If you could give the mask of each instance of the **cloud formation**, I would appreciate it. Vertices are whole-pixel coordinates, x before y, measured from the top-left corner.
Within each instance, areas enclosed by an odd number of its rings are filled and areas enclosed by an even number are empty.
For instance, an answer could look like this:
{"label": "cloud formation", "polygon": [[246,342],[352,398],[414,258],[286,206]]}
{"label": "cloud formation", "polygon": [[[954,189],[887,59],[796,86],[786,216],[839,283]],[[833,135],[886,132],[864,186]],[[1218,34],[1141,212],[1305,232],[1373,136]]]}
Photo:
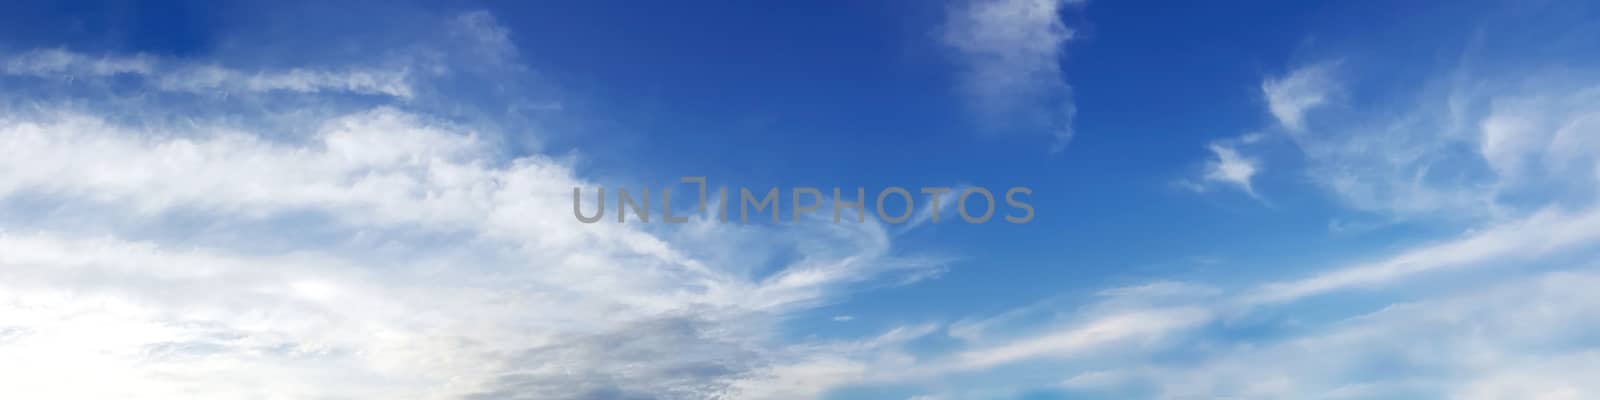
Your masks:
{"label": "cloud formation", "polygon": [[[940,262],[896,255],[886,229],[877,223],[731,227],[702,216],[676,230],[647,232],[630,225],[575,223],[570,214],[571,188],[600,185],[577,176],[570,158],[506,153],[498,132],[433,113],[430,105],[471,100],[423,98],[431,63],[385,66],[393,60],[373,61],[373,72],[313,72],[332,70],[216,67],[227,61],[162,59],[141,55],[92,56],[49,48],[5,58],[12,97],[71,85],[111,101],[55,103],[8,98],[0,122],[0,201],[7,229],[0,233],[0,302],[0,371],[20,383],[11,393],[39,398],[323,398],[711,398],[732,396],[741,380],[771,365],[790,350],[772,342],[783,316],[829,303],[859,283],[924,275]],[[451,20],[466,23],[461,47],[505,40],[505,30],[485,14],[469,13]],[[100,84],[127,75],[141,77],[134,85],[174,93],[166,97],[124,97]],[[732,237],[760,240],[737,256],[710,251]],[[271,102],[285,95],[318,100],[319,113],[298,113],[299,102]],[[751,274],[750,258],[778,262],[774,272]],[[347,94],[378,94],[377,103],[340,101]],[[207,107],[227,108],[231,101],[252,105],[220,116]],[[105,378],[95,386],[77,382],[86,372]],[[199,106],[170,96],[204,97]]]}
{"label": "cloud formation", "polygon": [[[1165,279],[1052,298],[1001,312],[912,322],[841,338],[792,338],[781,325],[866,286],[902,284],[941,270],[943,262],[904,248],[883,224],[727,225],[699,215],[680,227],[574,223],[570,214],[570,188],[607,185],[575,169],[576,157],[508,149],[503,125],[460,117],[463,108],[509,109],[501,98],[455,98],[434,81],[466,78],[484,65],[439,64],[435,52],[459,51],[508,69],[521,68],[510,30],[482,11],[440,17],[448,42],[407,45],[369,61],[265,66],[229,59],[187,59],[42,48],[5,57],[0,100],[0,303],[0,370],[13,394],[42,398],[551,398],[771,399],[820,398],[858,387],[912,387],[918,398],[1007,398],[1047,391],[1115,398],[1581,398],[1595,392],[1598,296],[1592,258],[1600,241],[1600,215],[1589,193],[1596,178],[1596,80],[1583,76],[1499,86],[1492,77],[1454,81],[1416,95],[1422,105],[1399,112],[1353,112],[1349,119],[1309,118],[1312,111],[1337,113],[1331,89],[1347,86],[1317,64],[1264,80],[1261,87],[1284,138],[1302,152],[1311,181],[1354,209],[1395,215],[1443,211],[1470,220],[1467,232],[1378,254],[1282,266],[1276,277],[1210,276],[1211,283]],[[1067,100],[1058,59],[1072,32],[1059,22],[1060,1],[994,1],[953,8],[947,40],[970,61],[974,98],[1009,110],[1036,107],[1052,124],[1071,120]],[[1232,186],[1253,195],[1264,168],[1254,134],[1211,142],[1201,183]],[[873,326],[870,315],[826,312],[835,326]],[[106,87],[124,78],[160,96],[129,95]],[[1438,176],[1441,170],[1468,171],[1470,176]]]}
{"label": "cloud formation", "polygon": [[1235,138],[1216,140],[1207,145],[1207,149],[1212,153],[1212,158],[1206,161],[1198,179],[1190,179],[1177,182],[1181,186],[1200,192],[1208,191],[1217,185],[1230,186],[1254,198],[1261,199],[1254,189],[1253,178],[1263,171],[1264,165],[1259,159],[1245,155],[1244,149],[1262,140],[1262,134],[1248,134]]}
{"label": "cloud formation", "polygon": [[[13,226],[0,240],[7,307],[21,310],[0,322],[12,331],[0,353],[64,368],[32,368],[11,373],[37,383],[30,392],[48,397],[160,396],[183,392],[229,395],[447,397],[508,390],[541,399],[604,390],[695,398],[725,388],[718,375],[734,376],[759,364],[766,317],[820,304],[842,287],[883,273],[937,266],[890,258],[885,229],[877,225],[800,227],[758,233],[776,246],[815,242],[830,253],[812,253],[764,279],[744,276],[741,267],[685,253],[713,243],[673,242],[624,226],[570,224],[570,187],[589,186],[558,161],[538,156],[495,162],[482,141],[424,117],[381,107],[321,122],[313,142],[283,144],[250,132],[210,126],[194,131],[124,127],[89,115],[63,113],[13,119],[0,129],[0,147],[29,156],[8,158],[0,189],[16,211],[22,198],[44,198],[59,203],[44,213],[76,213],[87,219],[161,225],[154,236],[129,226],[96,237],[72,234],[109,225],[53,227],[47,219]],[[180,214],[226,232],[256,232],[276,238],[274,255],[259,254],[253,237],[208,238],[203,245],[182,238],[206,233],[174,224]],[[76,364],[94,364],[128,380],[119,385],[85,387],[58,383]],[[638,354],[652,366],[636,371],[609,371],[615,365],[631,364],[612,342],[645,340],[630,346],[645,351],[702,348],[692,353]],[[700,221],[695,229],[754,229]]]}
{"label": "cloud formation", "polygon": [[1042,131],[1055,137],[1052,152],[1062,150],[1073,137],[1072,122],[1077,112],[1071,98],[1071,88],[1064,79],[1061,64],[1065,43],[1074,38],[1074,30],[1065,26],[1059,15],[1063,7],[1079,3],[1075,1],[1053,0],[975,0],[956,5],[949,9],[943,33],[943,42],[954,50],[963,69],[962,89],[968,93],[973,107],[983,124],[997,131]]}
{"label": "cloud formation", "polygon": [[243,93],[280,91],[312,94],[326,91],[410,98],[414,93],[409,81],[409,72],[406,68],[388,69],[377,68],[346,70],[295,69],[262,71],[243,71],[213,64],[193,64],[169,61],[146,55],[96,57],[60,49],[44,49],[31,51],[7,58],[3,74],[67,80],[103,78],[120,75],[137,76],[151,81],[148,87],[159,90],[222,95]]}
{"label": "cloud formation", "polygon": [[1281,126],[1293,131],[1303,130],[1305,114],[1312,109],[1327,103],[1331,94],[1336,88],[1332,73],[1338,62],[1325,62],[1294,69],[1284,76],[1265,80],[1261,85],[1261,90],[1267,102],[1268,109]]}

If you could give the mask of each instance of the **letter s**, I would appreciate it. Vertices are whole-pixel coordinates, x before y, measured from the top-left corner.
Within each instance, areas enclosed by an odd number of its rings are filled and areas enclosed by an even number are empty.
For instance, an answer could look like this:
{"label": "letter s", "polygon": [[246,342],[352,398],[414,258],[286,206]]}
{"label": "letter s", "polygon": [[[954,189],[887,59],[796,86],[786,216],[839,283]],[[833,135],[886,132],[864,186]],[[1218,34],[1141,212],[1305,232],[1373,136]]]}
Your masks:
{"label": "letter s", "polygon": [[1006,192],[1005,196],[1005,200],[1008,205],[1012,207],[1021,209],[1026,211],[1025,215],[1021,217],[1017,217],[1008,215],[1004,218],[1009,222],[1016,224],[1025,224],[1031,221],[1034,217],[1034,210],[1032,206],[1025,202],[1017,201],[1014,197],[1015,194],[1020,192],[1026,195],[1031,195],[1031,189],[1024,187],[1013,187]]}

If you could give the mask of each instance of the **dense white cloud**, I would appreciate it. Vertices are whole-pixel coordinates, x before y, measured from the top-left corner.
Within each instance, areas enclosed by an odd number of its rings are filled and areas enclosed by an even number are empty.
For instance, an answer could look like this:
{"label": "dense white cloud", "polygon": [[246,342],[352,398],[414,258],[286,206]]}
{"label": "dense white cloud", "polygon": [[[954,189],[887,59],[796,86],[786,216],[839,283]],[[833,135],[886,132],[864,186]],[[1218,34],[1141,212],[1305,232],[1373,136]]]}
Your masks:
{"label": "dense white cloud", "polygon": [[[90,103],[8,102],[0,119],[0,207],[5,207],[7,230],[0,233],[0,358],[13,395],[44,398],[321,398],[608,398],[638,396],[697,399],[731,395],[751,373],[789,368],[775,363],[799,351],[776,341],[775,324],[791,313],[831,302],[855,284],[885,277],[898,282],[939,268],[938,261],[896,256],[888,232],[879,223],[728,226],[700,216],[685,225],[647,231],[636,225],[578,223],[571,213],[572,188],[601,186],[578,177],[569,158],[506,154],[497,133],[434,116],[420,106],[450,99],[415,99],[411,71],[433,68],[425,63],[334,73],[316,69],[260,69],[248,73],[203,61],[156,59],[145,55],[92,57],[64,50],[39,50],[8,59],[8,74],[92,86],[120,74],[139,74],[142,86],[245,101],[249,96],[383,94],[401,104],[319,103],[320,113],[280,115],[272,107],[220,117],[186,103],[172,105],[145,99]],[[500,43],[494,57],[512,57],[505,30],[484,13],[455,18],[469,44]],[[759,240],[735,255],[712,251],[727,240]],[[752,274],[751,258],[778,263],[774,271]],[[85,372],[101,378],[101,384],[81,385]]]}
{"label": "dense white cloud", "polygon": [[[91,211],[93,217],[160,223],[174,213],[197,212],[224,226],[269,223],[292,213],[312,213],[318,222],[270,229],[273,235],[291,235],[320,227],[340,233],[337,243],[297,243],[286,256],[267,256],[229,247],[245,243],[201,247],[160,238],[84,237],[14,227],[2,240],[6,307],[19,310],[0,321],[11,332],[4,348],[29,357],[76,354],[101,367],[122,366],[127,385],[84,387],[52,384],[64,370],[34,367],[10,375],[38,382],[31,393],[49,397],[95,396],[108,389],[129,397],[161,397],[183,389],[221,395],[279,394],[292,397],[335,394],[364,397],[430,393],[441,397],[510,390],[541,398],[614,390],[691,398],[724,389],[724,380],[759,364],[768,316],[823,302],[840,287],[897,268],[920,269],[937,265],[889,258],[886,234],[877,224],[776,228],[759,234],[777,244],[818,241],[828,254],[812,253],[766,278],[749,277],[721,260],[691,257],[682,250],[713,244],[670,243],[626,225],[577,223],[570,215],[570,188],[588,186],[557,160],[533,156],[497,163],[480,140],[419,116],[381,107],[322,122],[312,142],[285,143],[222,127],[192,131],[143,130],[71,113],[8,119],[0,131],[0,148],[23,157],[7,157],[0,192],[10,196],[40,196]],[[71,341],[57,337],[75,321],[99,325],[101,332],[149,332],[123,335],[74,334]],[[645,351],[703,348],[693,352],[631,355],[610,351],[622,341]],[[342,385],[317,385],[330,371],[338,371]],[[648,361],[639,371],[609,371],[613,366]],[[701,220],[696,229],[768,229],[723,227]],[[708,375],[674,375],[699,364]],[[431,235],[463,235],[453,241]],[[410,257],[377,257],[388,252]]]}

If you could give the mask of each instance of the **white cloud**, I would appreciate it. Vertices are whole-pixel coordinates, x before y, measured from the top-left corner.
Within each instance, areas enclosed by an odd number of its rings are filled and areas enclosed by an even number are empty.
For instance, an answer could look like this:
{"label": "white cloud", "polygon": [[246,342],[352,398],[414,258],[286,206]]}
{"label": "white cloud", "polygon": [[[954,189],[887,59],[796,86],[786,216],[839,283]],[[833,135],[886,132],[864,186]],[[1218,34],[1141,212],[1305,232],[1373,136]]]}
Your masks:
{"label": "white cloud", "polygon": [[1400,219],[1421,217],[1458,219],[1511,218],[1532,212],[1559,200],[1578,205],[1595,199],[1595,156],[1600,144],[1590,139],[1600,107],[1600,78],[1589,74],[1525,73],[1509,76],[1474,74],[1467,68],[1415,86],[1380,90],[1388,98],[1417,99],[1411,105],[1397,108],[1387,103],[1369,108],[1353,107],[1327,111],[1329,118],[1311,127],[1303,121],[1306,111],[1328,101],[1329,93],[1339,87],[1329,72],[1338,63],[1329,61],[1298,69],[1283,78],[1268,78],[1263,83],[1271,111],[1289,131],[1286,136],[1306,158],[1306,172],[1314,182],[1333,193],[1347,207]]}
{"label": "white cloud", "polygon": [[[1525,89],[1493,97],[1487,101],[1487,109],[1477,124],[1479,154],[1493,171],[1502,190],[1514,190],[1527,183],[1543,184],[1560,183],[1562,177],[1572,177],[1580,184],[1587,185],[1598,178],[1592,167],[1600,150],[1600,141],[1595,140],[1600,121],[1600,82],[1592,81],[1581,87],[1536,87],[1532,90]],[[1549,182],[1554,177],[1558,182]]]}
{"label": "white cloud", "polygon": [[1079,356],[1091,351],[1103,351],[1109,348],[1129,349],[1147,345],[1181,329],[1189,328],[1209,320],[1209,311],[1199,308],[1175,308],[1139,310],[1114,313],[1071,328],[1013,341],[1001,345],[971,350],[954,355],[952,369],[957,370],[983,369],[1030,359]]}
{"label": "white cloud", "polygon": [[44,77],[77,77],[90,78],[121,74],[148,74],[152,72],[156,63],[154,59],[148,56],[118,57],[93,57],[60,49],[45,49],[32,51],[11,57],[4,62],[4,75],[22,75]]}
{"label": "white cloud", "polygon": [[1260,199],[1254,188],[1253,178],[1262,171],[1263,165],[1259,159],[1245,155],[1243,149],[1262,140],[1262,135],[1253,133],[1233,138],[1214,140],[1206,146],[1212,154],[1212,158],[1206,161],[1199,180],[1188,179],[1177,182],[1178,185],[1200,192],[1211,190],[1216,185],[1230,186],[1252,197]]}
{"label": "white cloud", "polygon": [[[433,68],[426,64],[377,67],[368,76],[313,67],[252,73],[201,63],[46,51],[7,64],[7,74],[89,81],[119,74],[142,74],[142,88],[200,93],[286,91],[309,97],[372,92],[407,106],[318,102],[321,112],[280,115],[270,107],[215,116],[204,106],[127,100],[88,104],[36,102],[5,109],[0,124],[0,207],[7,230],[0,232],[0,358],[15,395],[42,398],[458,398],[470,396],[552,398],[628,397],[705,398],[726,395],[759,371],[787,368],[774,362],[792,359],[821,363],[833,353],[778,344],[773,326],[788,314],[834,301],[858,283],[923,275],[939,262],[899,256],[881,224],[724,225],[700,216],[678,227],[578,223],[571,213],[571,188],[600,186],[577,175],[568,158],[506,153],[498,132],[434,116],[427,107],[450,99],[419,99],[408,70]],[[474,40],[504,38],[506,32],[482,14],[461,17]],[[733,255],[710,251],[730,238],[761,242]],[[777,265],[767,274],[751,274],[751,257]],[[85,372],[105,378],[97,386],[78,383]]]}
{"label": "white cloud", "polygon": [[1126,383],[1129,379],[1127,374],[1116,371],[1090,371],[1074,375],[1062,382],[1060,386],[1070,389],[1096,389]]}
{"label": "white cloud", "polygon": [[142,76],[154,82],[149,87],[161,90],[225,95],[229,94],[280,91],[314,94],[321,92],[332,92],[379,95],[408,98],[414,95],[409,71],[403,68],[368,68],[333,70],[298,68],[282,70],[244,71],[213,64],[193,64],[162,59],[145,55],[95,57],[59,49],[29,51],[7,58],[3,72],[7,75],[28,76],[57,79],[90,79],[125,74]]}
{"label": "white cloud", "polygon": [[1238,151],[1232,148],[1217,144],[1207,146],[1217,158],[1207,165],[1206,179],[1235,185],[1247,193],[1254,195],[1254,191],[1251,184],[1251,179],[1257,172],[1258,168],[1254,160],[1244,158]]}
{"label": "white cloud", "polygon": [[1056,0],[976,0],[955,6],[949,11],[943,36],[944,43],[956,51],[965,70],[964,89],[971,95],[974,108],[985,123],[998,130],[1045,130],[1057,139],[1052,149],[1060,151],[1073,136],[1072,121],[1076,112],[1060,64],[1064,44],[1073,38],[1075,31],[1065,26],[1058,15],[1063,5],[1079,2]]}
{"label": "white cloud", "polygon": [[[98,57],[44,49],[4,63],[6,75],[79,81],[138,74],[148,89],[201,93],[379,94],[404,106],[331,104],[327,115],[248,115],[226,118],[156,103],[76,105],[41,103],[0,111],[0,240],[0,361],[13,393],[42,398],[462,398],[808,398],[851,384],[926,383],[1033,362],[1055,367],[1045,386],[1084,390],[1145,382],[1167,398],[1364,398],[1429,393],[1456,398],[1576,398],[1600,391],[1586,380],[1600,369],[1590,338],[1600,305],[1587,289],[1600,281],[1590,272],[1552,273],[1525,280],[1493,276],[1486,288],[1454,289],[1443,299],[1421,299],[1303,330],[1282,328],[1262,336],[1249,325],[1283,310],[1294,327],[1308,298],[1356,288],[1380,289],[1457,269],[1493,267],[1523,272],[1525,262],[1578,253],[1600,240],[1600,212],[1539,204],[1533,211],[1485,221],[1485,229],[1375,260],[1234,290],[1172,280],[1103,290],[1080,302],[1059,298],[992,316],[900,327],[864,339],[789,341],[776,328],[787,316],[837,299],[858,284],[937,271],[938,260],[903,257],[885,226],[877,225],[725,226],[699,216],[686,225],[649,230],[622,224],[579,225],[570,215],[570,188],[599,186],[573,170],[572,159],[504,151],[497,131],[430,115],[425,82],[440,67],[426,62],[260,70],[132,55]],[[1490,112],[1450,114],[1469,135],[1416,128],[1444,126],[1432,107],[1346,135],[1328,135],[1304,117],[1333,87],[1296,71],[1263,85],[1272,111],[1310,158],[1315,175],[1359,208],[1403,211],[1484,206],[1493,196],[1555,180],[1579,187],[1593,179],[1594,90],[1547,87],[1464,96]],[[1057,18],[1060,2],[980,2],[954,11],[946,40],[969,58],[979,105],[1015,107],[1014,99],[1065,96],[1058,47],[1072,36]],[[1239,186],[1249,194],[1262,166],[1240,148],[1256,139],[1214,142],[1206,182]],[[490,60],[516,57],[508,32],[485,13],[468,13],[446,23]],[[1440,153],[1483,162],[1496,178],[1488,188],[1424,179]],[[941,331],[960,340],[944,350],[907,349]],[[1026,383],[995,382],[981,394],[932,398],[989,398]],[[1043,109],[1051,123],[1070,122],[1069,100]],[[1358,375],[1381,365],[1425,374]],[[1232,328],[1256,336],[1239,341],[1215,334]],[[131,118],[148,112],[185,118]],[[80,384],[84,375],[103,377],[97,385]]]}
{"label": "white cloud", "polygon": [[[1600,242],[1596,213],[1569,214],[1552,211],[1523,221],[1484,231],[1456,241],[1409,250],[1379,262],[1349,266],[1304,279],[1230,291],[1195,284],[1167,281],[1101,291],[1102,300],[1073,310],[1059,303],[1028,306],[979,323],[966,322],[961,331],[973,347],[919,365],[935,365],[901,375],[897,379],[934,379],[1028,361],[1051,362],[1062,375],[1061,382],[1034,384],[1125,397],[1130,393],[1164,399],[1215,398],[1363,398],[1403,396],[1427,398],[1581,398],[1600,391],[1584,377],[1600,368],[1600,350],[1587,340],[1600,326],[1589,322],[1600,309],[1600,298],[1585,290],[1599,279],[1588,264],[1563,273],[1515,266]],[[1358,307],[1346,308],[1355,316],[1334,318],[1332,323],[1318,321],[1315,314],[1329,311],[1304,300],[1313,295],[1354,288],[1378,288],[1454,268],[1483,266],[1505,268],[1483,280],[1454,277],[1443,297],[1425,294],[1418,300],[1393,304],[1367,314]],[[1061,315],[1080,321],[1028,335],[1004,337],[971,334],[977,327],[1011,326],[1026,314]]]}
{"label": "white cloud", "polygon": [[1296,131],[1305,129],[1305,114],[1312,109],[1325,104],[1336,87],[1332,75],[1333,70],[1338,64],[1334,62],[1325,62],[1295,69],[1283,77],[1266,79],[1261,85],[1261,89],[1271,113],[1283,127]]}
{"label": "white cloud", "polygon": [[1252,399],[1289,398],[1382,398],[1387,397],[1484,399],[1585,398],[1600,390],[1588,377],[1600,369],[1600,352],[1588,340],[1600,327],[1591,322],[1600,310],[1600,298],[1589,291],[1598,277],[1591,272],[1558,272],[1508,280],[1483,288],[1466,288],[1442,298],[1394,305],[1373,313],[1350,318],[1297,336],[1265,341],[1217,345],[1204,361],[1177,366],[1148,366],[1125,371],[1159,388],[1160,398],[1229,398]]}
{"label": "white cloud", "polygon": [[1216,158],[1207,162],[1204,178],[1207,181],[1232,185],[1249,195],[1256,196],[1251,180],[1257,173],[1259,168],[1257,161],[1241,155],[1238,150],[1225,144],[1213,143],[1207,146]]}
{"label": "white cloud", "polygon": [[[1047,302],[1016,309],[988,319],[959,322],[948,327],[951,335],[965,340],[970,347],[919,364],[932,366],[901,374],[896,380],[931,379],[1030,361],[1057,364],[1063,380],[1054,384],[1067,390],[1110,393],[1154,388],[1159,398],[1366,398],[1429,392],[1439,397],[1522,398],[1587,395],[1598,390],[1580,377],[1600,366],[1592,344],[1579,339],[1595,328],[1584,316],[1600,312],[1600,298],[1579,290],[1597,279],[1588,265],[1571,272],[1544,272],[1526,264],[1583,253],[1600,241],[1600,213],[1547,210],[1522,220],[1508,222],[1441,243],[1419,246],[1376,261],[1339,267],[1304,278],[1227,290],[1191,283],[1168,281],[1103,290],[1094,303]],[[1442,298],[1422,292],[1421,300],[1391,305],[1364,317],[1359,306],[1345,309],[1358,315],[1330,325],[1300,311],[1310,306],[1317,313],[1329,312],[1306,301],[1309,297],[1356,289],[1377,290],[1417,284],[1424,278],[1454,282]],[[1469,268],[1499,268],[1485,278],[1471,274],[1441,275]],[[1033,334],[995,336],[997,330],[1035,329]],[[1388,367],[1395,373],[1362,373]],[[1040,324],[1059,327],[1037,331]],[[1542,353],[1527,354],[1531,345]]]}
{"label": "white cloud", "polygon": [[925,324],[897,327],[877,336],[859,340],[816,343],[794,346],[778,351],[774,355],[779,361],[755,370],[732,386],[726,394],[732,398],[749,399],[771,399],[816,398],[832,389],[847,385],[875,382],[891,382],[919,372],[916,359],[903,349],[907,343],[927,336],[936,330],[934,325]]}
{"label": "white cloud", "polygon": [[[1442,218],[1474,228],[1456,237],[1400,249],[1378,257],[1351,256],[1358,261],[1303,267],[1305,277],[1254,283],[1236,282],[1233,288],[1192,295],[1176,309],[1194,310],[1188,324],[1119,324],[1113,326],[1148,329],[1100,329],[1119,352],[1115,357],[1077,350],[1098,317],[1132,315],[1142,311],[1173,309],[1174,303],[1100,301],[1088,306],[1066,303],[1029,306],[992,317],[961,320],[947,329],[969,346],[950,354],[980,354],[991,371],[1009,363],[1036,362],[1062,375],[1043,385],[1019,376],[1011,383],[1100,393],[1109,398],[1461,398],[1465,399],[1590,398],[1600,389],[1584,378],[1600,368],[1600,351],[1592,340],[1600,299],[1585,290],[1596,278],[1592,263],[1552,273],[1553,267],[1592,255],[1600,242],[1600,208],[1596,208],[1596,133],[1600,103],[1594,74],[1558,68],[1483,69],[1509,75],[1479,75],[1467,67],[1413,87],[1367,87],[1334,79],[1338,61],[1315,64],[1263,81],[1261,88],[1281,133],[1305,158],[1306,174],[1352,210],[1377,213],[1384,224],[1421,216]],[[1204,190],[1207,184],[1228,184],[1248,191],[1261,166],[1251,161],[1269,146],[1244,148],[1238,138],[1211,143],[1212,160],[1201,178],[1180,182]],[[1165,282],[1113,290],[1133,298],[1162,297],[1163,288],[1186,286]],[[1347,88],[1356,94],[1402,100],[1327,107]],[[995,334],[1006,329],[1041,325],[1073,327],[1011,336]],[[1127,346],[1149,337],[1160,338],[1155,346]]]}
{"label": "white cloud", "polygon": [[1307,278],[1265,285],[1252,298],[1252,302],[1281,302],[1336,290],[1377,286],[1433,271],[1455,268],[1482,266],[1491,261],[1508,262],[1582,248],[1600,241],[1600,211],[1593,210],[1576,213],[1547,209],[1528,218],[1485,229],[1454,240],[1412,249],[1376,262],[1333,269]]}
{"label": "white cloud", "polygon": [[1221,294],[1221,290],[1217,288],[1193,283],[1174,281],[1158,281],[1138,285],[1105,289],[1096,294],[1102,297],[1115,300],[1131,299],[1145,301],[1153,299],[1163,299],[1205,297]]}
{"label": "white cloud", "polygon": [[188,67],[155,77],[156,87],[166,90],[199,93],[221,93],[286,91],[303,93],[332,92],[384,95],[402,98],[413,97],[413,90],[408,80],[409,71],[402,69],[394,70],[374,69],[333,71],[298,69],[262,72],[246,72],[212,65]]}
{"label": "white cloud", "polygon": [[[752,279],[722,260],[696,258],[683,251],[710,244],[666,241],[623,224],[580,224],[570,215],[571,187],[589,186],[558,161],[535,155],[499,163],[478,137],[417,116],[382,107],[322,122],[313,142],[281,143],[250,132],[218,128],[218,134],[125,127],[87,115],[68,113],[8,120],[0,129],[0,147],[25,157],[8,157],[0,177],[0,197],[42,196],[93,211],[93,217],[160,223],[167,214],[198,212],[227,227],[269,223],[289,213],[314,213],[319,221],[271,229],[278,235],[293,235],[296,229],[332,229],[344,243],[299,243],[285,257],[263,256],[229,246],[197,248],[182,241],[77,238],[49,232],[12,231],[0,243],[8,298],[0,306],[32,311],[0,324],[34,332],[9,342],[37,355],[84,352],[82,362],[105,366],[153,365],[118,389],[138,398],[187,389],[222,395],[279,394],[294,397],[337,394],[364,397],[420,392],[442,397],[503,390],[561,396],[593,389],[696,397],[723,389],[734,375],[759,364],[765,317],[821,304],[842,287],[899,268],[914,270],[936,265],[890,258],[886,231],[878,224],[797,226],[760,232],[769,242],[812,241],[830,253],[810,253],[765,279]],[[41,341],[74,320],[69,315],[147,335],[74,334],[71,341]],[[705,347],[677,358],[641,353],[636,361],[609,349],[622,341],[645,351]],[[350,383],[316,391],[318,375],[334,369]],[[51,383],[62,370],[39,368],[11,375]],[[92,396],[69,386],[40,386],[44,397]],[[611,366],[646,361],[639,371],[606,372]],[[719,375],[675,376],[700,364]],[[169,359],[149,356],[156,347],[180,352]],[[374,257],[392,246],[406,258]],[[353,235],[385,237],[380,243],[361,243]],[[441,243],[429,235],[460,235],[465,238]],[[255,365],[282,369],[261,376]],[[294,369],[306,361],[317,363],[317,369]]]}

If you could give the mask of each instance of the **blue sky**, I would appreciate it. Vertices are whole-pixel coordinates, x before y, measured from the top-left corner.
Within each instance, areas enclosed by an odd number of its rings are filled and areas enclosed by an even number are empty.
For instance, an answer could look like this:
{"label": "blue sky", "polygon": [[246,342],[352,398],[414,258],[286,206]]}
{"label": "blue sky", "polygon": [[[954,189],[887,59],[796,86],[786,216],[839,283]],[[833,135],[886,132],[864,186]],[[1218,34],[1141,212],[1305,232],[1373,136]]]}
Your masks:
{"label": "blue sky", "polygon": [[[1015,0],[889,1],[812,3],[466,2],[437,3],[321,2],[27,2],[0,7],[0,296],[0,395],[30,398],[815,399],[1575,399],[1600,397],[1599,271],[1600,87],[1600,9],[1584,2],[1191,2]],[[581,223],[571,215],[572,188],[693,190],[681,176],[706,176],[712,188],[782,188],[785,222],[737,224],[695,214],[687,224]],[[942,222],[788,222],[788,188],[911,188],[921,216],[941,211]],[[963,224],[950,207],[931,209],[918,187],[1030,187],[1035,218],[1027,224]],[[694,215],[693,202],[674,200],[676,213]]]}

